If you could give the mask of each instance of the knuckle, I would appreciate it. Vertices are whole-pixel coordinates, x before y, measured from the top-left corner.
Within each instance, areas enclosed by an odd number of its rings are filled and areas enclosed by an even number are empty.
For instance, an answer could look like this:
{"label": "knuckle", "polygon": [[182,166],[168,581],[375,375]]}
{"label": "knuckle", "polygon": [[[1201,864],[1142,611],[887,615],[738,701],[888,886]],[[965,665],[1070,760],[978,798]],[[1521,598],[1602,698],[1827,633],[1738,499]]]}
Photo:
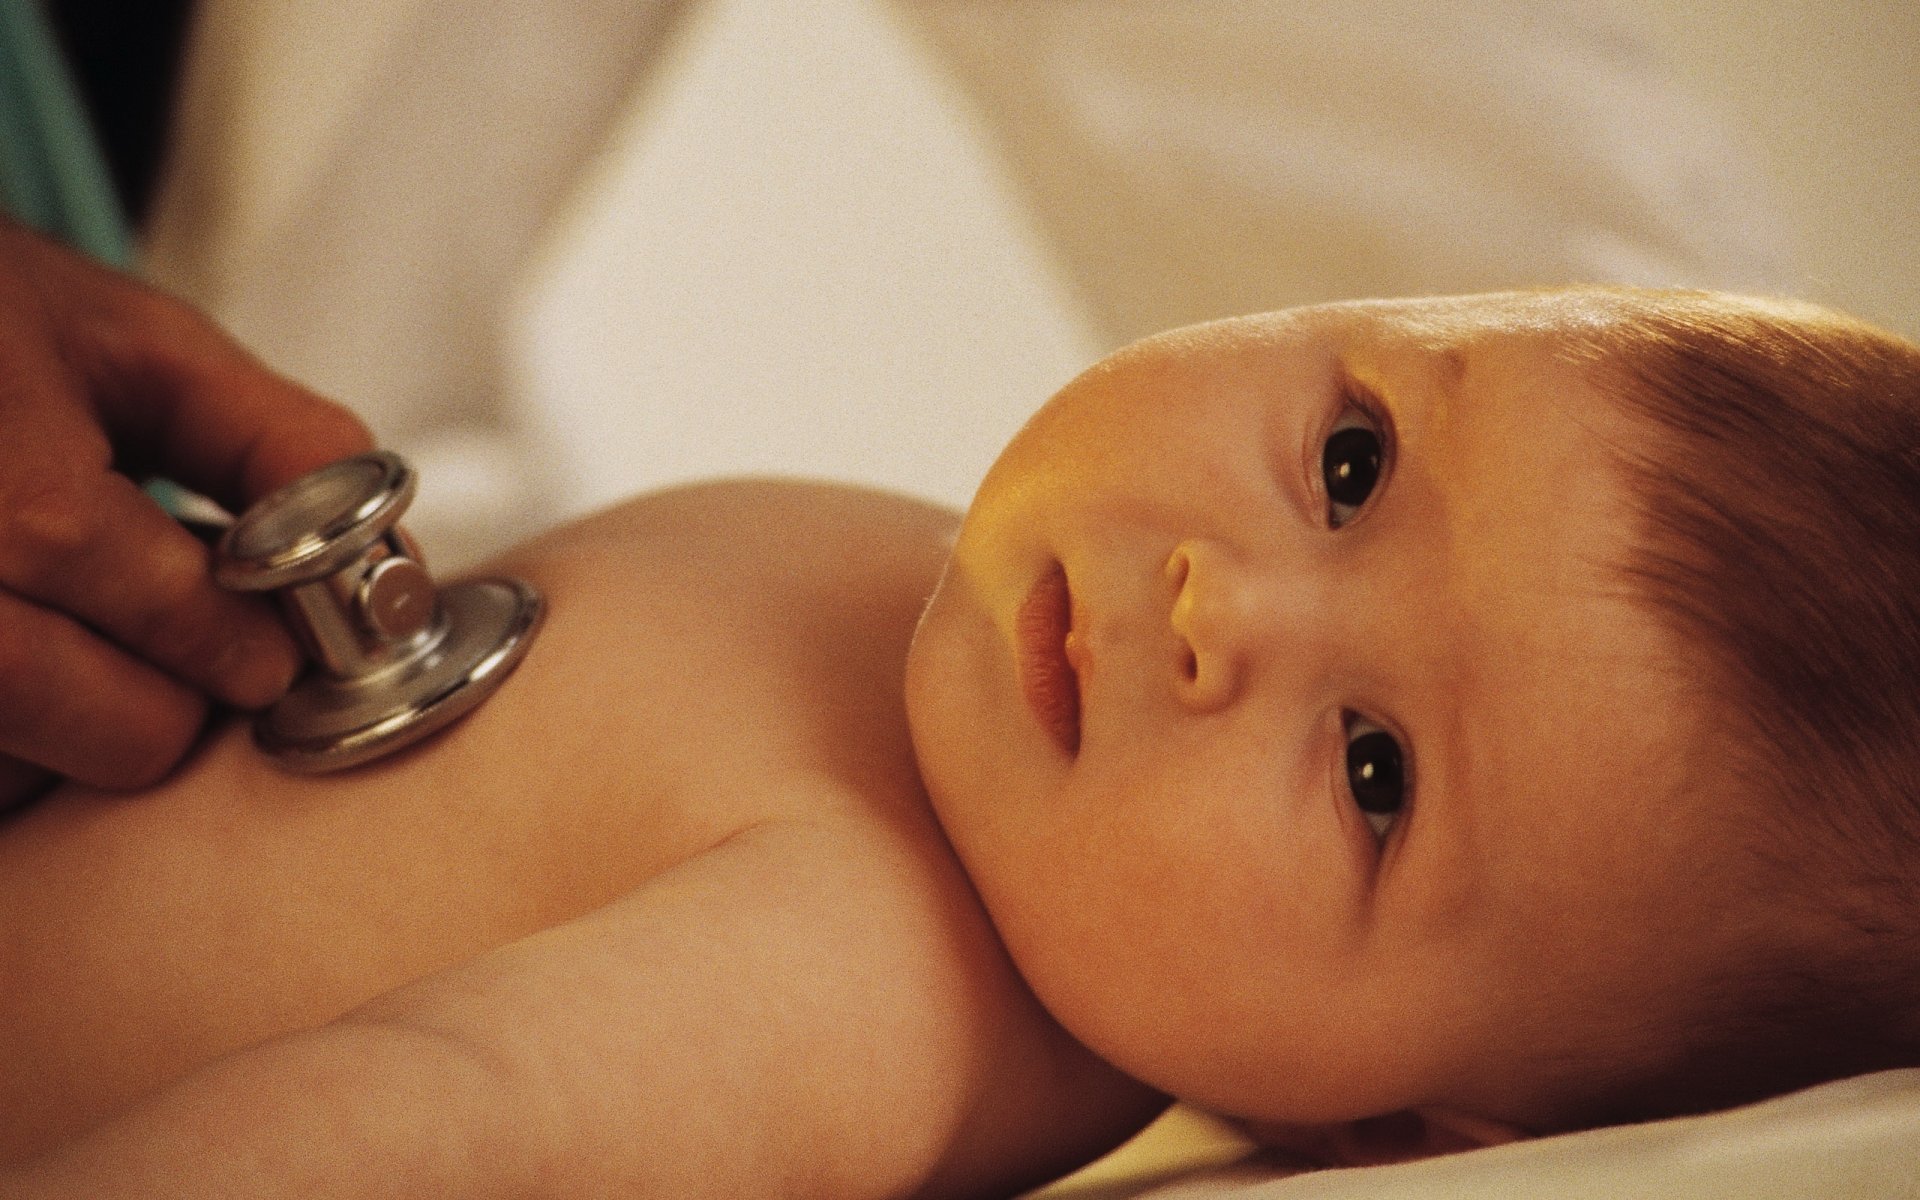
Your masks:
{"label": "knuckle", "polygon": [[66,566],[72,558],[90,546],[99,532],[99,506],[97,496],[84,477],[69,470],[53,471],[29,468],[17,473],[0,506],[0,559],[33,576]]}
{"label": "knuckle", "polygon": [[141,607],[130,615],[123,637],[143,653],[173,663],[190,663],[217,642],[219,623],[208,581],[208,552],[196,542],[171,538],[165,543],[151,548],[141,569]]}
{"label": "knuckle", "polygon": [[153,366],[192,357],[214,329],[209,319],[182,300],[128,278],[114,276],[90,291],[67,319],[78,344],[85,346],[89,373],[105,388],[127,389],[141,377],[151,375]]}
{"label": "knuckle", "polygon": [[124,278],[118,278],[98,316],[103,336],[124,335],[130,337],[157,334],[159,344],[165,345],[182,337],[197,336],[212,325],[211,320],[186,301],[159,289]]}

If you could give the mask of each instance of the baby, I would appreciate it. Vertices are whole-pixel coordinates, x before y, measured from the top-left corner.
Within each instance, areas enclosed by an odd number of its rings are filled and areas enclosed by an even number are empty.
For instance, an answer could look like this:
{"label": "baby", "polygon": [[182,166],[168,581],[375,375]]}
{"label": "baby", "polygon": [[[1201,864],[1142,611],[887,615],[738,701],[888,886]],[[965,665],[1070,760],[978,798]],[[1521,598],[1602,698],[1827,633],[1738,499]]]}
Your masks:
{"label": "baby", "polygon": [[167,783],[137,795],[62,789],[0,828],[0,1154],[2,1195],[996,1195],[1054,1176],[1116,1143],[1177,1095],[1332,1162],[1386,1161],[1570,1128],[1718,1107],[1920,1055],[1920,348],[1820,309],[1707,295],[1579,290],[1311,308],[1217,323],[1150,338],[1092,368],[1039,411],[989,473],[964,521],[899,497],[800,483],[729,483],[647,497],[537,540],[500,563],[549,594],[550,624],[513,681],[463,724],[403,757],[336,778],[283,776],[229,726]]}

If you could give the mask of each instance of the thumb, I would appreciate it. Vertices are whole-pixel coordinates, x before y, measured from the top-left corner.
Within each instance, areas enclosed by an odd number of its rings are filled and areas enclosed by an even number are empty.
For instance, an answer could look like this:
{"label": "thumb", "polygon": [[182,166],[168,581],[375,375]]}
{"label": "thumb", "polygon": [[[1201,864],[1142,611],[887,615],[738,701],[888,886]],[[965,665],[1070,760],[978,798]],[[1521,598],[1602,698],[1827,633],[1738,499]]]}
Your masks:
{"label": "thumb", "polygon": [[106,284],[120,291],[114,302],[94,308],[91,321],[69,329],[69,357],[86,378],[99,417],[123,456],[211,497],[235,511],[309,471],[370,448],[374,440],[364,423],[350,410],[273,372],[192,306],[129,280],[116,278]]}

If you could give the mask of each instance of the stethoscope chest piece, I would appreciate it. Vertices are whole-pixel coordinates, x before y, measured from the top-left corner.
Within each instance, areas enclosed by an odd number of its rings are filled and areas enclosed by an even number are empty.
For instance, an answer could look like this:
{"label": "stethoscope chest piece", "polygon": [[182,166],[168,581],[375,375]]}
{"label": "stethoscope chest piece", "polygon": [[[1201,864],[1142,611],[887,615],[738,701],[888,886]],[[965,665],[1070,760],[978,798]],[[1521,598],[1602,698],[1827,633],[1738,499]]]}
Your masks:
{"label": "stethoscope chest piece", "polygon": [[455,721],[491,694],[522,660],[544,616],[539,592],[515,579],[479,579],[436,588],[411,541],[396,525],[418,486],[414,472],[399,456],[379,450],[321,468],[258,502],[228,528],[216,552],[216,579],[229,590],[274,592],[297,638],[315,664],[280,701],[256,718],[256,743],[294,770],[317,772],[351,767],[410,745]]}

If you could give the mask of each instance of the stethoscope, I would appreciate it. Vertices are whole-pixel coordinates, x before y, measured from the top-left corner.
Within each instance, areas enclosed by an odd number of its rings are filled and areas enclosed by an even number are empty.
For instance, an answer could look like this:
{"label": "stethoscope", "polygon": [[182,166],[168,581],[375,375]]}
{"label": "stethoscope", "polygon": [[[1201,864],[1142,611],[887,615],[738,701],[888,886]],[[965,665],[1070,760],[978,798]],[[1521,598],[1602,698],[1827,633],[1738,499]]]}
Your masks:
{"label": "stethoscope", "polygon": [[494,692],[523,658],[545,615],[542,596],[529,584],[511,577],[468,580],[439,589],[427,572],[415,544],[396,524],[416,494],[416,474],[399,455],[379,450],[325,466],[257,502],[227,528],[215,548],[214,577],[229,590],[272,593],[312,665],[283,698],[255,718],[255,743],[291,769],[315,773],[350,767],[410,746],[468,713]]}
{"label": "stethoscope", "polygon": [[[215,578],[229,589],[273,593],[313,666],[280,701],[256,717],[256,743],[291,769],[323,772],[357,765],[415,743],[468,713],[494,692],[524,657],[544,615],[542,598],[518,579],[482,579],[437,589],[397,521],[414,497],[416,475],[400,457],[379,451],[324,467],[260,501],[228,526],[216,549]],[[0,208],[116,267],[130,265],[132,239],[54,39],[37,7],[27,0],[0,0],[0,100]],[[148,489],[175,515],[194,524],[184,507],[199,499],[162,483]]]}

